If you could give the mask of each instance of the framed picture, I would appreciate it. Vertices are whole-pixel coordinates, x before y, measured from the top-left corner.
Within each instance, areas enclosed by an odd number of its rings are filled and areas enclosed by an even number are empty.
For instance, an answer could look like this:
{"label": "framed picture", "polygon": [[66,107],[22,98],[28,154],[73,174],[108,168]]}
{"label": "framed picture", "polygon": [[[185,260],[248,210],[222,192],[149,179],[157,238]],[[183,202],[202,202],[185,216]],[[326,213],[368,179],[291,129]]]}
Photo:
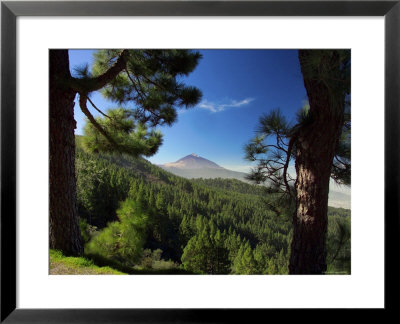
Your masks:
{"label": "framed picture", "polygon": [[[393,255],[397,255],[395,238],[399,233],[398,185],[400,50],[400,1],[182,1],[68,2],[58,1],[36,2],[4,1],[1,7],[2,24],[1,69],[1,155],[2,159],[1,236],[1,320],[10,323],[28,322],[75,323],[98,322],[233,322],[244,316],[265,316],[268,309],[333,308],[376,308],[393,309],[395,303],[391,296],[398,282],[395,271]],[[231,49],[292,49],[323,48],[352,49],[352,102],[355,129],[352,146],[355,161],[352,170],[352,253],[352,270],[350,276],[167,276],[101,276],[48,276],[48,269],[48,245],[48,143],[49,49],[97,49],[102,48],[150,48]],[[248,104],[254,98],[246,97],[217,106],[212,102],[203,102],[204,108],[210,111]]]}

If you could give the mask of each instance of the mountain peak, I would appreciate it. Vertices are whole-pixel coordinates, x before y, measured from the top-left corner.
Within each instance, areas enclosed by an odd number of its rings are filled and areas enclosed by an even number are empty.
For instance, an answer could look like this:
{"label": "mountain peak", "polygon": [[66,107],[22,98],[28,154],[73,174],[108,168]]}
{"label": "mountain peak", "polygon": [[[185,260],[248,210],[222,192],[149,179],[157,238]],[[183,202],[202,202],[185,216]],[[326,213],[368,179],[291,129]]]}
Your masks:
{"label": "mountain peak", "polygon": [[217,169],[224,169],[217,164],[194,153],[191,154],[186,156],[182,158],[175,162],[167,163],[162,166],[166,167],[184,169],[201,169],[205,168],[210,169],[208,168]]}
{"label": "mountain peak", "polygon": [[166,163],[158,166],[176,175],[181,176],[187,178],[233,178],[245,181],[245,174],[240,172],[232,171],[224,168],[213,162],[194,153],[192,153],[174,162]]}

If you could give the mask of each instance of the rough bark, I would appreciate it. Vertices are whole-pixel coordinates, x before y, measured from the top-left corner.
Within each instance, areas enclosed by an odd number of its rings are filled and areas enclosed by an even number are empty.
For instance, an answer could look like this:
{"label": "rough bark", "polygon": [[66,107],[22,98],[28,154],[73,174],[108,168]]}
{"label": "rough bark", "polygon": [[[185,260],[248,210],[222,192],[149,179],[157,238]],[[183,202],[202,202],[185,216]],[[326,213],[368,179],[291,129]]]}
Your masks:
{"label": "rough bark", "polygon": [[[294,229],[289,268],[289,274],[323,274],[326,270],[326,243],[328,198],[329,184],[333,159],[343,123],[344,109],[344,100],[337,98],[333,101],[331,90],[324,83],[314,78],[308,78],[304,64],[310,51],[299,51],[299,56],[306,89],[310,105],[310,123],[299,131],[296,143],[296,164],[297,179],[295,185],[297,198],[296,203],[296,210],[293,217]],[[328,64],[332,62],[324,62]]]}
{"label": "rough bark", "polygon": [[69,87],[67,81],[71,79],[69,68],[69,59],[67,50],[50,50],[50,139],[50,180],[50,202],[49,210],[50,208],[49,232],[50,248],[62,250],[65,254],[72,255],[81,255],[83,252],[83,245],[79,227],[76,200],[75,155],[75,145],[74,130],[76,127],[76,123],[74,119],[74,100],[76,92]]}

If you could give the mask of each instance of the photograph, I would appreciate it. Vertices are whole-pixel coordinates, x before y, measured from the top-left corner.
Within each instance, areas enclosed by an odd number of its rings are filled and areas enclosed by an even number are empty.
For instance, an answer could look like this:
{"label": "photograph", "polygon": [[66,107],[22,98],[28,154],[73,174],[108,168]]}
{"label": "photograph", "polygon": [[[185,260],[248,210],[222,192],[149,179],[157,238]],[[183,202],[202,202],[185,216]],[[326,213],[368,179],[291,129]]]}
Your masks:
{"label": "photograph", "polygon": [[351,275],[351,49],[127,49],[49,49],[49,275],[298,275]]}
{"label": "photograph", "polygon": [[350,311],[375,310],[381,320],[383,311],[396,310],[397,269],[394,263],[399,232],[399,113],[400,1],[317,0],[313,1],[191,1],[24,1],[8,0],[1,3],[1,136],[2,182],[0,322],[103,323],[233,323],[289,311],[298,319],[315,311]]}

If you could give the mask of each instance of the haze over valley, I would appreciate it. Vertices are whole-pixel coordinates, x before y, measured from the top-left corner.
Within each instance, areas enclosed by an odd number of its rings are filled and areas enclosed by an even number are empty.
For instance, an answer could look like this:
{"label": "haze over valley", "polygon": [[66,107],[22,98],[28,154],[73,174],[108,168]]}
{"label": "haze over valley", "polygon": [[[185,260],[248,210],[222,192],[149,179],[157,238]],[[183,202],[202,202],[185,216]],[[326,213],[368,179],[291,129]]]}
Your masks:
{"label": "haze over valley", "polygon": [[[190,179],[200,178],[209,179],[215,178],[230,179],[237,179],[249,183],[251,182],[245,179],[246,173],[244,172],[238,172],[222,167],[216,163],[209,160],[194,153],[193,153],[181,158],[175,162],[171,162],[157,165],[163,169],[179,176]],[[340,187],[332,182],[331,180],[328,205],[333,207],[340,208],[351,209],[351,202],[350,189],[342,186]]]}

